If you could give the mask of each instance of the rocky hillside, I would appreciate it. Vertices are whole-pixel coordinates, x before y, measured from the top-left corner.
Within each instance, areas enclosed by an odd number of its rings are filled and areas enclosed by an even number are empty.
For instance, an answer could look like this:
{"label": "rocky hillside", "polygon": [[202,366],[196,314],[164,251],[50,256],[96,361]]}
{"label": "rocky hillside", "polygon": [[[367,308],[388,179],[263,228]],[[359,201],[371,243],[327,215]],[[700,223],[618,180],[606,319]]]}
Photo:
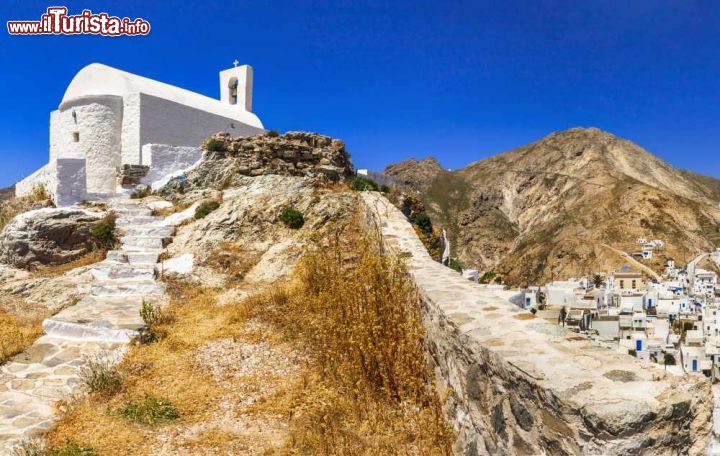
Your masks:
{"label": "rocky hillside", "polygon": [[607,246],[626,251],[636,250],[635,240],[640,237],[663,239],[667,245],[665,255],[681,262],[720,245],[720,180],[675,169],[638,145],[595,128],[575,128],[551,134],[534,143],[473,163],[452,173],[435,166],[434,178],[428,183],[412,180],[420,173],[427,175],[435,160],[407,161],[387,168],[386,173],[407,182],[418,190],[436,224],[448,227],[455,254],[465,266],[496,271],[510,283],[517,285],[582,274],[595,270],[606,270],[625,261]]}
{"label": "rocky hillside", "polygon": [[9,187],[0,189],[0,203],[9,200],[13,198],[15,194],[15,189],[14,185]]}
{"label": "rocky hillside", "polygon": [[383,173],[397,178],[409,186],[426,192],[430,185],[435,178],[446,171],[434,157],[429,157],[422,160],[411,158],[396,164],[389,165]]}

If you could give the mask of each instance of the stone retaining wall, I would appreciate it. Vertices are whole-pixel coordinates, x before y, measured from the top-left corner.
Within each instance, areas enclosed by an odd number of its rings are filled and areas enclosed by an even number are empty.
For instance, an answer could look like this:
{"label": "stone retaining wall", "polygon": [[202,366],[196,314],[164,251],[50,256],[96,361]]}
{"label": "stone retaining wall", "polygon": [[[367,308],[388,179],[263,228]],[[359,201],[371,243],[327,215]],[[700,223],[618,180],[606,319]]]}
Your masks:
{"label": "stone retaining wall", "polygon": [[705,452],[711,427],[712,399],[709,382],[701,376],[674,377],[655,367],[642,365],[637,359],[599,347],[581,335],[568,331],[518,308],[491,290],[470,282],[452,270],[432,260],[402,213],[379,194],[365,192],[363,198],[371,221],[376,221],[387,247],[408,259],[408,267],[422,295],[429,350],[435,365],[439,389],[449,393],[444,409],[458,434],[454,452],[463,455],[492,454],[697,454]]}

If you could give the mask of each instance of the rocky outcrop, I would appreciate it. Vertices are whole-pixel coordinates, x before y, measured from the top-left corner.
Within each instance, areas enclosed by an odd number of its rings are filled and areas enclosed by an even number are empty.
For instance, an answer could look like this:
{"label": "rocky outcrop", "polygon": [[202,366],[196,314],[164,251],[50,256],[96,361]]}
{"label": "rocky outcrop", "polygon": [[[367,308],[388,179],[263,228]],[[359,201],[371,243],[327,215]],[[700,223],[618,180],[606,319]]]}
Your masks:
{"label": "rocky outcrop", "polygon": [[702,376],[675,376],[642,364],[636,358],[597,346],[585,337],[538,318],[510,303],[511,292],[494,291],[464,279],[460,275],[432,260],[403,214],[379,194],[363,193],[369,220],[380,229],[387,248],[404,258],[421,295],[427,344],[434,363],[440,394],[448,393],[445,410],[458,435],[454,454],[473,455],[547,454],[557,455],[578,454],[624,455],[629,454],[704,454],[711,430],[712,398],[709,382]]}
{"label": "rocky outcrop", "polygon": [[55,265],[67,263],[81,257],[91,251],[95,245],[91,236],[91,230],[93,226],[104,214],[80,209],[66,209],[44,208],[26,212],[17,216],[9,223],[5,227],[0,235],[0,262],[24,269],[33,269],[45,265]]}
{"label": "rocky outcrop", "polygon": [[429,157],[421,160],[410,158],[396,164],[392,164],[386,167],[382,174],[389,176],[402,182],[406,185],[423,192],[427,191],[430,185],[436,177],[446,171],[434,157]]}
{"label": "rocky outcrop", "polygon": [[343,141],[314,133],[300,132],[288,132],[282,135],[267,133],[248,137],[234,138],[225,133],[219,133],[211,137],[205,142],[204,147],[208,151],[203,160],[185,176],[172,179],[159,193],[167,194],[205,188],[223,189],[236,185],[237,180],[244,176],[255,176],[272,174],[326,179],[332,181],[340,180],[353,174],[353,169]]}

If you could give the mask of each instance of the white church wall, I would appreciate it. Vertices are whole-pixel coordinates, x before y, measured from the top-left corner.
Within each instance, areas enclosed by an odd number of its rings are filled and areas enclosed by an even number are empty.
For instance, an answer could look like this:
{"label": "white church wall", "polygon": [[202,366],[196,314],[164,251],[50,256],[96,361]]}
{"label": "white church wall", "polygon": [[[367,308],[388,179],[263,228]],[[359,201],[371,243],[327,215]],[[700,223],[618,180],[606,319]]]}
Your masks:
{"label": "white church wall", "polygon": [[146,144],[142,146],[141,163],[150,167],[146,176],[142,178],[141,183],[149,185],[155,189],[157,182],[160,186],[167,182],[172,177],[179,174],[196,164],[202,157],[204,150],[198,147],[172,146],[164,144]]}
{"label": "white church wall", "polygon": [[58,115],[52,119],[58,124],[56,132],[58,136],[56,158],[84,158],[86,162],[86,189],[89,194],[111,194],[115,192],[117,171],[121,163],[121,133],[123,114],[122,98],[115,96],[92,96],[69,101],[62,104]]}
{"label": "white church wall", "polygon": [[54,198],[56,206],[60,207],[69,206],[82,201],[86,198],[86,160],[77,158],[59,158],[55,163],[55,172],[51,180],[54,184]]}
{"label": "white church wall", "polygon": [[227,132],[234,136],[246,136],[263,132],[263,129],[250,126],[234,120],[190,107],[174,102],[144,94],[140,94],[140,144],[165,144],[175,146],[183,146],[198,147],[211,134],[221,131]]}
{"label": "white church wall", "polygon": [[141,164],[141,160],[140,155],[141,151],[140,134],[140,93],[127,94],[123,99],[122,149],[122,153],[121,164],[129,164],[136,165]]}
{"label": "white church wall", "polygon": [[34,189],[40,185],[42,185],[48,192],[50,191],[49,176],[51,169],[51,163],[48,163],[30,175],[15,184],[15,193],[17,197],[22,197],[31,194]]}

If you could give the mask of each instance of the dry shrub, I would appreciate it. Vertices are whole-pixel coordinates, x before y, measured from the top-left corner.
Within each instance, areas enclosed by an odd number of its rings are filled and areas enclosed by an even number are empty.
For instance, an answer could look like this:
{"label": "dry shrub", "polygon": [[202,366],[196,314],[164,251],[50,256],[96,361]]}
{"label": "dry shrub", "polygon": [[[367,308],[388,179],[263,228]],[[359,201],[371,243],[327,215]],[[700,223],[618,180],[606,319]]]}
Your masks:
{"label": "dry shrub", "polygon": [[96,393],[106,396],[110,396],[118,392],[122,386],[122,375],[117,367],[117,363],[115,359],[106,354],[98,354],[87,361],[79,370],[80,379],[90,392]]}
{"label": "dry shrub", "polygon": [[42,328],[39,319],[32,319],[22,318],[5,312],[0,309],[0,365],[4,363],[10,358],[26,349],[29,346],[42,334]]}
{"label": "dry shrub", "polygon": [[173,205],[169,207],[165,208],[156,208],[152,210],[151,215],[158,217],[166,217],[176,213],[181,212],[191,206],[186,203],[173,203]]}
{"label": "dry shrub", "polygon": [[279,326],[289,339],[305,344],[310,348],[314,359],[313,368],[292,398],[292,392],[276,399],[280,411],[283,403],[300,403],[303,413],[293,415],[288,450],[308,454],[354,454],[399,453],[449,454],[454,437],[443,417],[440,401],[433,387],[431,372],[426,363],[424,337],[418,293],[401,260],[383,251],[379,237],[348,228],[327,245],[304,257],[296,270],[296,279],[292,286],[261,296],[252,297],[245,304],[250,314]]}
{"label": "dry shrub", "polygon": [[24,212],[41,207],[52,206],[52,200],[43,185],[38,185],[33,188],[30,194],[20,198],[12,198],[6,201],[0,202],[0,231],[17,215]]}

